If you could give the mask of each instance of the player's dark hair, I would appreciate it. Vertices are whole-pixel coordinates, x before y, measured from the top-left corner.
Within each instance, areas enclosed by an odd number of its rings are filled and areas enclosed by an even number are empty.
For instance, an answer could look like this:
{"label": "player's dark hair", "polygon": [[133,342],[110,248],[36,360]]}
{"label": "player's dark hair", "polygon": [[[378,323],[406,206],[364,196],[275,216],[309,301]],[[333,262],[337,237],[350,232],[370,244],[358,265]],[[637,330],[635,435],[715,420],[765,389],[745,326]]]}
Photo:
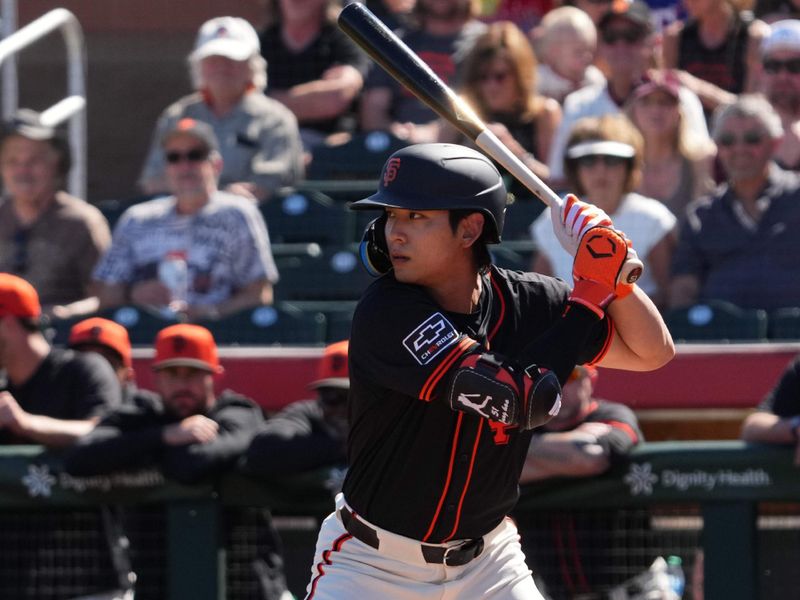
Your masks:
{"label": "player's dark hair", "polygon": [[[488,249],[486,241],[486,228],[484,224],[484,228],[478,239],[472,245],[473,257],[481,272],[487,272],[491,264],[491,256]],[[451,228],[454,233],[457,229],[460,222],[469,215],[478,212],[483,212],[470,209],[451,209],[449,212],[449,221]]]}

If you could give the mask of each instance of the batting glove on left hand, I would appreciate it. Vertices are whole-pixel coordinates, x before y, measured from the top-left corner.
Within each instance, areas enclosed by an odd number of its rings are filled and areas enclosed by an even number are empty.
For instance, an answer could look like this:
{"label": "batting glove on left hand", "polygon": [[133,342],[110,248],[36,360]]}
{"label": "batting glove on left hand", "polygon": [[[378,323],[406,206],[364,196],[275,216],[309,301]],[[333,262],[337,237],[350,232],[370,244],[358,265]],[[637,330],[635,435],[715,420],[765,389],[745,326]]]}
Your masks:
{"label": "batting glove on left hand", "polygon": [[612,222],[608,215],[601,209],[592,204],[579,200],[574,194],[568,194],[559,211],[551,209],[550,214],[555,235],[564,249],[572,256],[576,256],[580,241],[588,230],[596,226],[613,227]]}

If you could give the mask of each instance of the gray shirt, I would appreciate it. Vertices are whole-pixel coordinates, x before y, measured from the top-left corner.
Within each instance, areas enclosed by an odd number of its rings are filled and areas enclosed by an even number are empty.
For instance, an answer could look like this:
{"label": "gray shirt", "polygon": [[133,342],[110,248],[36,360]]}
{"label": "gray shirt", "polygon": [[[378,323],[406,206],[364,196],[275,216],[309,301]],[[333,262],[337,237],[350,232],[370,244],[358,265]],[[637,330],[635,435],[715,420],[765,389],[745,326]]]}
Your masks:
{"label": "gray shirt", "polygon": [[111,246],[94,271],[94,278],[108,284],[129,284],[157,278],[159,262],[169,253],[178,252],[185,254],[189,272],[189,288],[187,300],[190,305],[214,305],[226,300],[237,291],[258,280],[278,281],[278,274],[271,252],[266,225],[255,204],[242,197],[218,191],[198,213],[191,215],[181,215],[176,212],[176,199],[172,196],[160,198],[132,206],[123,214],[115,228]]}
{"label": "gray shirt", "polygon": [[170,105],[159,118],[140,179],[140,185],[163,179],[165,163],[161,140],[166,131],[171,130],[180,119],[189,117],[210,124],[219,141],[223,164],[220,182],[222,187],[235,182],[250,182],[268,191],[292,185],[303,176],[302,151],[297,122],[293,113],[281,103],[254,90],[245,94],[239,105],[230,112],[222,116],[216,115],[200,93],[191,94]]}

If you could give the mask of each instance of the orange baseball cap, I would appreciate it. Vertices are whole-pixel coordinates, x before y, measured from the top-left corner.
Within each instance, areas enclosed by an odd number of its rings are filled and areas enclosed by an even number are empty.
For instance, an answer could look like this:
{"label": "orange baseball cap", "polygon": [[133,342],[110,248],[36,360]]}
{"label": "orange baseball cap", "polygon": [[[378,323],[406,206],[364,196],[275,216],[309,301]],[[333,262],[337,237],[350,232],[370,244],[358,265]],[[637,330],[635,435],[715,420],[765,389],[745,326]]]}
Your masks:
{"label": "orange baseball cap", "polygon": [[327,346],[320,361],[318,369],[318,378],[308,386],[313,389],[325,387],[344,389],[349,389],[350,385],[348,370],[348,352],[349,342],[345,340]]}
{"label": "orange baseball cap", "polygon": [[224,371],[219,362],[216,343],[211,332],[202,326],[190,324],[176,324],[163,329],[157,334],[155,342],[155,358],[153,364],[153,369],[159,369],[177,366],[186,366],[204,370],[214,373],[219,373]]}
{"label": "orange baseball cap", "polygon": [[23,318],[38,318],[42,314],[38,294],[32,285],[22,278],[6,273],[0,273],[0,317],[7,316],[13,316]]}
{"label": "orange baseball cap", "polygon": [[118,323],[104,318],[95,317],[80,321],[71,328],[68,340],[68,346],[74,348],[84,345],[99,345],[104,346],[119,354],[126,367],[132,367],[131,345],[127,329]]}

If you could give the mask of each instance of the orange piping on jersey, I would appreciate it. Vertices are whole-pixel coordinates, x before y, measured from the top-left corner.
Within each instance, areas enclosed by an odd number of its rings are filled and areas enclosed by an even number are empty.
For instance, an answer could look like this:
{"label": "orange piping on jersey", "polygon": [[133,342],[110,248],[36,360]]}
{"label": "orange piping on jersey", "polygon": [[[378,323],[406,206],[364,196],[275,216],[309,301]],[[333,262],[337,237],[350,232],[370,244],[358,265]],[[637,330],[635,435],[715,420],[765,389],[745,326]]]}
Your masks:
{"label": "orange piping on jersey", "polygon": [[488,341],[492,339],[498,330],[504,319],[505,311],[506,307],[505,303],[505,299],[499,286],[492,275],[491,270],[489,274],[491,283],[500,301],[500,313],[496,323],[487,337]]}
{"label": "orange piping on jersey", "polygon": [[460,516],[462,509],[464,500],[470,483],[477,454],[480,438],[484,423],[487,419],[480,419],[474,442],[470,464],[465,484],[460,498],[453,528],[450,533],[442,542],[450,541],[456,533],[460,520]]}
{"label": "orange piping on jersey", "polygon": [[454,349],[446,356],[429,377],[423,385],[419,398],[427,402],[431,401],[434,388],[456,360],[475,346],[477,346],[477,342],[466,336],[459,341]]}
{"label": "orange piping on jersey", "polygon": [[307,598],[309,600],[313,598],[315,594],[318,581],[321,577],[325,575],[323,565],[332,565],[332,562],[330,558],[331,553],[340,551],[342,544],[352,538],[352,534],[346,533],[337,538],[332,544],[331,549],[325,550],[322,554],[321,561],[316,566],[318,574],[314,579],[311,585],[311,590]]}
{"label": "orange piping on jersey", "polygon": [[628,424],[623,422],[617,421],[606,421],[606,423],[614,428],[618,429],[622,431],[631,438],[634,443],[638,443],[638,436],[632,427]]}
{"label": "orange piping on jersey", "polygon": [[464,413],[459,413],[457,419],[456,428],[453,436],[452,443],[451,452],[447,475],[440,499],[428,530],[422,540],[424,542],[428,540],[432,533],[435,525],[437,521],[449,487],[452,475],[457,445]]}
{"label": "orange piping on jersey", "polygon": [[612,320],[609,318],[607,319],[608,327],[608,331],[606,339],[603,346],[596,356],[589,362],[586,364],[592,365],[596,364],[602,360],[608,351],[614,336],[615,328]]}

